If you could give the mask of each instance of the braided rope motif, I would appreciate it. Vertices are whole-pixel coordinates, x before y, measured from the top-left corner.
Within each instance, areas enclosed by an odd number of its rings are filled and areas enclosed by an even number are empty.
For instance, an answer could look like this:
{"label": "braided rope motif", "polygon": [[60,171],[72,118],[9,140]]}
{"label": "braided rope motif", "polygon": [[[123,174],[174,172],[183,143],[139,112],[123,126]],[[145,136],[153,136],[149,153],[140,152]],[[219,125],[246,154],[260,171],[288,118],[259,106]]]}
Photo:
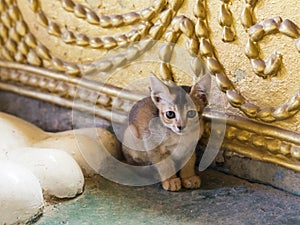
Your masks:
{"label": "braided rope motif", "polygon": [[235,30],[233,26],[233,16],[230,10],[230,6],[231,2],[230,0],[222,0],[222,3],[220,9],[218,21],[222,28],[222,40],[225,42],[231,42],[235,40],[236,38],[236,34]]}
{"label": "braided rope motif", "polygon": [[[249,117],[257,119],[266,122],[272,122],[287,119],[299,112],[300,108],[300,91],[294,94],[289,101],[276,107],[260,107],[247,101],[236,89],[226,74],[224,67],[216,56],[216,51],[212,45],[209,36],[209,30],[207,25],[207,21],[204,4],[206,0],[198,0],[194,10],[194,15],[197,19],[195,30],[196,34],[200,41],[200,47],[199,54],[206,60],[206,64],[209,70],[216,78],[219,89],[225,93],[228,100],[231,105],[239,109]],[[275,18],[264,21],[260,24],[254,26],[254,17],[252,13],[254,7],[257,1],[246,0],[246,5],[242,13],[241,20],[245,28],[249,27],[250,43],[246,47],[246,55],[252,57],[252,61],[257,62],[261,62],[261,60],[254,57],[258,57],[258,48],[256,49],[254,41],[262,39],[264,35],[277,31],[295,39],[297,38],[296,45],[299,52],[299,29],[294,23],[287,19],[282,22],[277,18]],[[281,65],[282,58],[280,54],[273,54],[267,62],[263,70],[266,74],[274,75]],[[274,28],[269,24],[276,24],[276,28]]]}
{"label": "braided rope motif", "polygon": [[[1,3],[0,12],[1,16],[0,31],[0,42],[2,45],[1,54],[4,59],[8,61],[14,61],[25,64],[29,64],[35,66],[43,66],[51,64],[57,70],[75,76],[80,74],[79,67],[74,63],[65,62],[62,60],[51,56],[49,49],[38,41],[35,36],[31,33],[26,23],[23,19],[22,15],[18,8],[17,1],[3,1]],[[37,10],[39,7],[38,1],[32,0],[30,2],[32,9]]]}

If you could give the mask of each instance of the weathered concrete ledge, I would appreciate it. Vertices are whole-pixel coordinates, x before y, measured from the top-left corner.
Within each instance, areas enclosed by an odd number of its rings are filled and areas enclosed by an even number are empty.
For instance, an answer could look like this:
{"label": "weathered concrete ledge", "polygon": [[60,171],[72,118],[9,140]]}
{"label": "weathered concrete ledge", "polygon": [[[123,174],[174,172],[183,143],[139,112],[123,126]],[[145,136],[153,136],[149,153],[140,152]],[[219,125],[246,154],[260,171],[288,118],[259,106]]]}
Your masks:
{"label": "weathered concrete ledge", "polygon": [[224,159],[222,163],[216,163],[215,168],[223,172],[237,176],[251,181],[270,185],[272,186],[289,192],[300,196],[300,173],[296,172],[275,164],[264,162],[241,156],[228,150],[225,153],[223,150],[223,157]]}

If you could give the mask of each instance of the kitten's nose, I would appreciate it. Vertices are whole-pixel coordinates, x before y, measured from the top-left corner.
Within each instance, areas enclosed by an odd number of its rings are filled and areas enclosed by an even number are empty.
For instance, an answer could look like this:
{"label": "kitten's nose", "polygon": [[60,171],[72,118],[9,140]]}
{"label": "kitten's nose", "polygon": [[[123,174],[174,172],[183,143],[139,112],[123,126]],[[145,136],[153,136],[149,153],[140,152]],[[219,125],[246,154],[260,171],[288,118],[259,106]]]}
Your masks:
{"label": "kitten's nose", "polygon": [[177,128],[181,131],[186,127],[184,126],[177,126]]}

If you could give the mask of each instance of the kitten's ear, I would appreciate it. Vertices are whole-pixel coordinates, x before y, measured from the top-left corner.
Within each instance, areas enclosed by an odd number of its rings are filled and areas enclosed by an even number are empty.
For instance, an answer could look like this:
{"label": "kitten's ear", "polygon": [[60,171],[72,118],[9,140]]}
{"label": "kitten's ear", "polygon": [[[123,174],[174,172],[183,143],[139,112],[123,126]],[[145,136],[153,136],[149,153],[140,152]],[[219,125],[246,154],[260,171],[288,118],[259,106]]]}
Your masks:
{"label": "kitten's ear", "polygon": [[164,100],[169,98],[167,97],[171,94],[170,93],[168,86],[164,83],[152,73],[151,72],[150,76],[151,98],[154,103],[154,104],[159,105]]}
{"label": "kitten's ear", "polygon": [[202,110],[208,103],[208,98],[211,86],[211,75],[209,74],[207,74],[200,78],[200,79],[196,84],[192,86],[190,93],[190,95],[195,104],[201,108]]}

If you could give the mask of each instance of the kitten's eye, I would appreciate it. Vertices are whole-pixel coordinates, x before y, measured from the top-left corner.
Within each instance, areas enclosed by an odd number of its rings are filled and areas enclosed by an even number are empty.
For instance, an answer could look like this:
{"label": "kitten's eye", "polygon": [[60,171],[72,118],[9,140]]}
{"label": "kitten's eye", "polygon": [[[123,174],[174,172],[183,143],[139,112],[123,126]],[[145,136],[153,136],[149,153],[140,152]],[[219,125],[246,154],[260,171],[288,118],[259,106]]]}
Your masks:
{"label": "kitten's eye", "polygon": [[171,111],[167,111],[165,114],[168,119],[172,119],[175,118],[175,112]]}
{"label": "kitten's eye", "polygon": [[194,118],[196,115],[197,114],[195,110],[191,110],[187,112],[187,117],[190,118]]}

